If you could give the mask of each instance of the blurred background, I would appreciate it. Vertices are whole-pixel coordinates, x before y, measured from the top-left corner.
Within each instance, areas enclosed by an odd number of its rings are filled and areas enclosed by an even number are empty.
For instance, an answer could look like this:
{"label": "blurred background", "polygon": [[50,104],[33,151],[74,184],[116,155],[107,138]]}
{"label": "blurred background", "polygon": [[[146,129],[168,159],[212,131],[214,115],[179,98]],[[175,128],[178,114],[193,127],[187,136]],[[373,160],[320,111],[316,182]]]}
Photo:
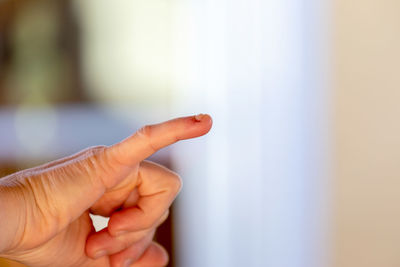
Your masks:
{"label": "blurred background", "polygon": [[[400,20],[400,2],[396,0],[307,0],[119,0],[115,1],[97,0],[2,0],[0,4],[0,176],[70,154],[92,145],[110,145],[129,135],[141,126],[179,116],[200,113],[211,113],[215,126],[207,136],[177,144],[154,155],[152,159],[180,173],[185,186],[174,205],[170,218],[157,232],[157,240],[166,247],[171,256],[170,266],[187,267],[240,266],[305,267],[400,266]],[[105,226],[106,218],[95,218],[96,227]],[[0,266],[20,266],[1,259]]]}

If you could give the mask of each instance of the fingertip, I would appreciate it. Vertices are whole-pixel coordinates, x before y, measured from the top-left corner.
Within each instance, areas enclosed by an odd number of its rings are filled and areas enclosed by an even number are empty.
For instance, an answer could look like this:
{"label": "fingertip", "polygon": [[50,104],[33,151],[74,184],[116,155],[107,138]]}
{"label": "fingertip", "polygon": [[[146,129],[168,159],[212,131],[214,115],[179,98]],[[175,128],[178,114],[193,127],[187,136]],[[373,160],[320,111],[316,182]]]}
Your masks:
{"label": "fingertip", "polygon": [[[157,125],[154,125],[153,132],[160,132],[159,136],[162,137],[164,132],[165,137],[169,135],[170,139],[168,142],[168,138],[164,139],[164,144],[159,146],[169,145],[178,141],[183,140],[190,139],[202,136],[206,134],[210,131],[213,122],[211,116],[207,114],[199,114],[195,115],[173,119]],[[153,141],[156,145],[157,140]]]}
{"label": "fingertip", "polygon": [[198,126],[201,126],[203,131],[200,132],[200,136],[206,134],[211,130],[213,122],[212,118],[209,114],[205,114],[201,113],[199,114],[191,117],[193,118],[194,123],[199,124],[201,124]]}
{"label": "fingertip", "polygon": [[203,119],[204,123],[208,126],[208,129],[206,133],[208,133],[211,129],[213,124],[213,120],[211,116],[209,115],[207,113]]}

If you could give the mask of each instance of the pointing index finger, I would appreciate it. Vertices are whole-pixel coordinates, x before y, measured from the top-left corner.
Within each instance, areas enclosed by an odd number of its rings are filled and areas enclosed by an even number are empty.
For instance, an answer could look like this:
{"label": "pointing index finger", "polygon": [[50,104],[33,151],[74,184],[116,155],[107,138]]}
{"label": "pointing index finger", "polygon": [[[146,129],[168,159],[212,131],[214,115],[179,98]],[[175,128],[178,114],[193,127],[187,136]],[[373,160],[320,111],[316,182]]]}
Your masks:
{"label": "pointing index finger", "polygon": [[150,156],[160,149],[181,140],[198,137],[208,133],[212,125],[212,120],[209,115],[199,114],[200,115],[178,118],[158,124],[144,126],[134,134],[121,142],[116,144],[109,148],[112,157],[115,157],[120,162],[127,165],[132,165],[136,164]]}

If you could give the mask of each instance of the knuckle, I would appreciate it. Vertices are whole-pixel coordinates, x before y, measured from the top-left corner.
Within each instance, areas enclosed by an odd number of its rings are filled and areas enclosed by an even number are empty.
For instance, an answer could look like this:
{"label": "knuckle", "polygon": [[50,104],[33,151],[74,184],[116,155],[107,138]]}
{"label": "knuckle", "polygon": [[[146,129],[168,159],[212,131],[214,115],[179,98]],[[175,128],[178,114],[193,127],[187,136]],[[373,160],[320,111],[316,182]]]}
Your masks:
{"label": "knuckle", "polygon": [[138,133],[142,136],[148,138],[150,138],[152,133],[152,126],[150,125],[146,125],[144,126],[138,130]]}
{"label": "knuckle", "polygon": [[182,187],[182,181],[181,177],[177,174],[172,172],[171,174],[167,176],[168,191],[175,193],[173,194],[178,194]]}
{"label": "knuckle", "polygon": [[182,186],[182,181],[181,177],[177,174],[176,173],[172,173],[169,178],[169,182],[171,186],[174,190],[174,191],[179,192],[181,190]]}
{"label": "knuckle", "polygon": [[167,209],[160,219],[158,223],[157,227],[164,223],[167,219],[169,216],[170,211],[171,210]]}
{"label": "knuckle", "polygon": [[170,209],[169,208],[165,211],[164,216],[164,218],[167,219],[170,213]]}
{"label": "knuckle", "polygon": [[148,125],[144,126],[137,131],[137,135],[145,141],[150,149],[154,152],[153,153],[157,151],[158,150],[152,141],[153,130],[153,126],[151,125]]}

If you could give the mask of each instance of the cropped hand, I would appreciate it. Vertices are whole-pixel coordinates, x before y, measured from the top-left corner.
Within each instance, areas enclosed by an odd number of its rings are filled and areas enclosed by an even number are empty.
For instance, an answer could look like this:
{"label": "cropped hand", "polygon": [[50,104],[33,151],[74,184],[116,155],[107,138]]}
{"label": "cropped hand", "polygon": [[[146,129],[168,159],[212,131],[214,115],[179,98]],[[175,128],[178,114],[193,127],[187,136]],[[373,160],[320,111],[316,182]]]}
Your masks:
{"label": "cropped hand", "polygon": [[[130,137],[119,143],[109,147],[101,146],[87,149],[75,155],[38,167],[13,174],[0,180],[0,256],[21,262],[29,266],[112,266],[163,266],[167,264],[168,256],[163,248],[152,241],[156,228],[167,218],[170,205],[180,190],[181,182],[177,174],[159,165],[144,160],[156,151],[177,141],[197,137],[205,134],[211,129],[212,121],[208,114],[175,119],[160,124],[145,126]],[[95,232],[89,213],[111,218],[106,229]]]}

